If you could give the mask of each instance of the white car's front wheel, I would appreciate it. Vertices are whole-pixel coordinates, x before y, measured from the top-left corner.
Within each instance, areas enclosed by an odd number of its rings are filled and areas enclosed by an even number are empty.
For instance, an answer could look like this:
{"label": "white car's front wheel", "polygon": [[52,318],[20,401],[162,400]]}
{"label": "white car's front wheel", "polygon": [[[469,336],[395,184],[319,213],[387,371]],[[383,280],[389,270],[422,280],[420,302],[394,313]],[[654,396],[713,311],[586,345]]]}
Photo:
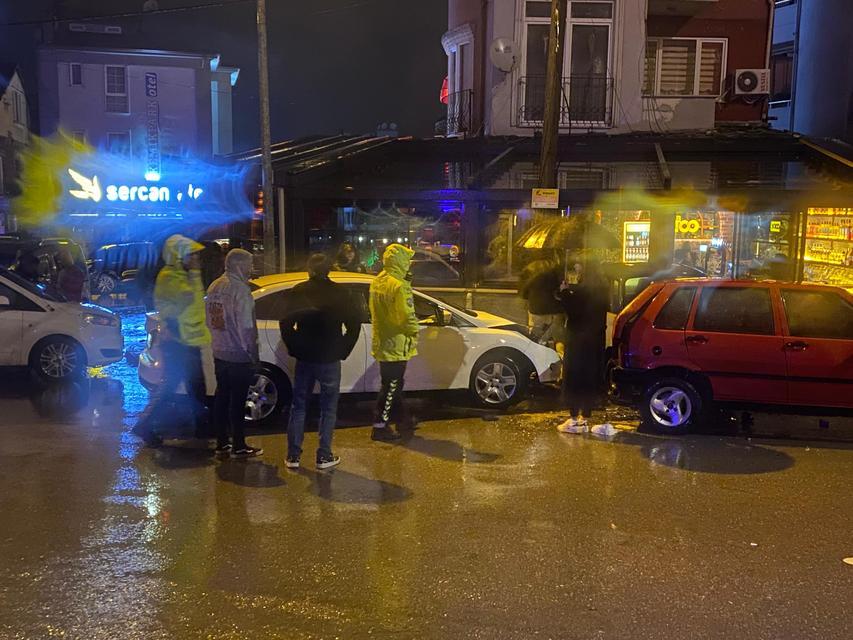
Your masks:
{"label": "white car's front wheel", "polygon": [[86,371],[86,355],[81,345],[74,340],[64,336],[52,336],[42,340],[33,347],[29,360],[31,369],[43,379],[53,382],[63,382],[83,377]]}
{"label": "white car's front wheel", "polygon": [[530,377],[529,368],[518,362],[519,358],[514,358],[508,354],[499,352],[494,354],[487,354],[478,361],[472,371],[469,390],[476,405],[485,408],[502,409],[510,406],[520,401],[525,396]]}

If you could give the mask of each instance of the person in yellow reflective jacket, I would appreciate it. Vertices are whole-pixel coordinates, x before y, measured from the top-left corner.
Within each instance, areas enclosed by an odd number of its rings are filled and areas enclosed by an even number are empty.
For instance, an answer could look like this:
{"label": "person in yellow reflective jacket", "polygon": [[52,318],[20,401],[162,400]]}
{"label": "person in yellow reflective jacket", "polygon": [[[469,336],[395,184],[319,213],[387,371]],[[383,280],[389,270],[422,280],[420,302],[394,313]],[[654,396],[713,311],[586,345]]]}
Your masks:
{"label": "person in yellow reflective jacket", "polygon": [[134,431],[150,446],[157,446],[162,441],[158,433],[172,414],[171,405],[178,399],[177,390],[182,381],[191,404],[197,437],[206,436],[208,431],[205,405],[206,397],[201,348],[211,343],[211,336],[206,324],[204,296],[199,253],[204,246],[181,235],[173,235],[166,240],[163,250],[164,265],[157,277],[154,290],[154,301],[160,320],[161,365],[163,369],[162,382],[152,396]]}
{"label": "person in yellow reflective jacket", "polygon": [[370,285],[370,309],[373,329],[372,354],[380,366],[381,386],[376,406],[374,423],[371,438],[380,441],[394,441],[400,439],[400,434],[389,425],[396,414],[398,429],[403,425],[409,428],[403,395],[404,375],[408,361],[417,354],[417,347],[419,326],[415,311],[409,270],[414,251],[399,244],[390,244],[383,254],[383,270]]}

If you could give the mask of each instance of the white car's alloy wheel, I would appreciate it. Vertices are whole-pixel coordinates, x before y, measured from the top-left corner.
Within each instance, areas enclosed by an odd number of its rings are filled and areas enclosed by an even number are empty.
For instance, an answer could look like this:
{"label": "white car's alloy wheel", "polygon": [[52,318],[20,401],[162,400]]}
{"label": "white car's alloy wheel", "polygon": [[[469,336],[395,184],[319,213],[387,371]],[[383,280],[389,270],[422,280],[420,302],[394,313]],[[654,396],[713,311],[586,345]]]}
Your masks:
{"label": "white car's alloy wheel", "polygon": [[270,416],[273,412],[278,404],[279,394],[275,381],[262,372],[256,375],[253,383],[249,389],[246,402],[246,420],[252,422],[259,422]]}
{"label": "white car's alloy wheel", "polygon": [[71,344],[67,342],[53,342],[46,345],[42,350],[39,356],[39,366],[42,373],[46,376],[53,379],[61,379],[66,378],[75,373],[78,368],[78,350]]}
{"label": "white car's alloy wheel", "polygon": [[478,395],[484,403],[497,405],[508,401],[516,392],[518,385],[518,379],[516,374],[510,366],[502,362],[490,362],[481,367],[475,376],[475,387]]}

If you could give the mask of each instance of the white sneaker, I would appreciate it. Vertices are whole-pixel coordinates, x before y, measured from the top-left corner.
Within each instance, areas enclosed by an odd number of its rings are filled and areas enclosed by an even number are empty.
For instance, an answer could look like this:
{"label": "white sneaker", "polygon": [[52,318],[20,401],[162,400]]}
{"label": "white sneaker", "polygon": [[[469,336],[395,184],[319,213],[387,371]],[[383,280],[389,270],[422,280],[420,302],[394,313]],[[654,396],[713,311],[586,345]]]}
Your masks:
{"label": "white sneaker", "polygon": [[585,433],[588,429],[588,423],[585,421],[579,421],[574,418],[569,418],[569,419],[557,426],[557,430],[563,433],[569,433],[574,434]]}
{"label": "white sneaker", "polygon": [[608,423],[598,425],[594,426],[590,431],[594,434],[606,438],[610,438],[618,434],[620,432],[612,424]]}

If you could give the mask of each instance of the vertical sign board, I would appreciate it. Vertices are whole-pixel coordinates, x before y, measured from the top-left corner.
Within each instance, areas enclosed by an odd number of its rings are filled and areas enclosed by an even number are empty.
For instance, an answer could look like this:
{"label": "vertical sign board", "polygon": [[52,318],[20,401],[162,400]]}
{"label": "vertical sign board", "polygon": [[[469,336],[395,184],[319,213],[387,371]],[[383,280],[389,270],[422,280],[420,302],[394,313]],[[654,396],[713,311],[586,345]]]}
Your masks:
{"label": "vertical sign board", "polygon": [[157,73],[147,72],[145,76],[146,110],[146,176],[160,175],[161,164],[160,159],[159,120],[158,79]]}

